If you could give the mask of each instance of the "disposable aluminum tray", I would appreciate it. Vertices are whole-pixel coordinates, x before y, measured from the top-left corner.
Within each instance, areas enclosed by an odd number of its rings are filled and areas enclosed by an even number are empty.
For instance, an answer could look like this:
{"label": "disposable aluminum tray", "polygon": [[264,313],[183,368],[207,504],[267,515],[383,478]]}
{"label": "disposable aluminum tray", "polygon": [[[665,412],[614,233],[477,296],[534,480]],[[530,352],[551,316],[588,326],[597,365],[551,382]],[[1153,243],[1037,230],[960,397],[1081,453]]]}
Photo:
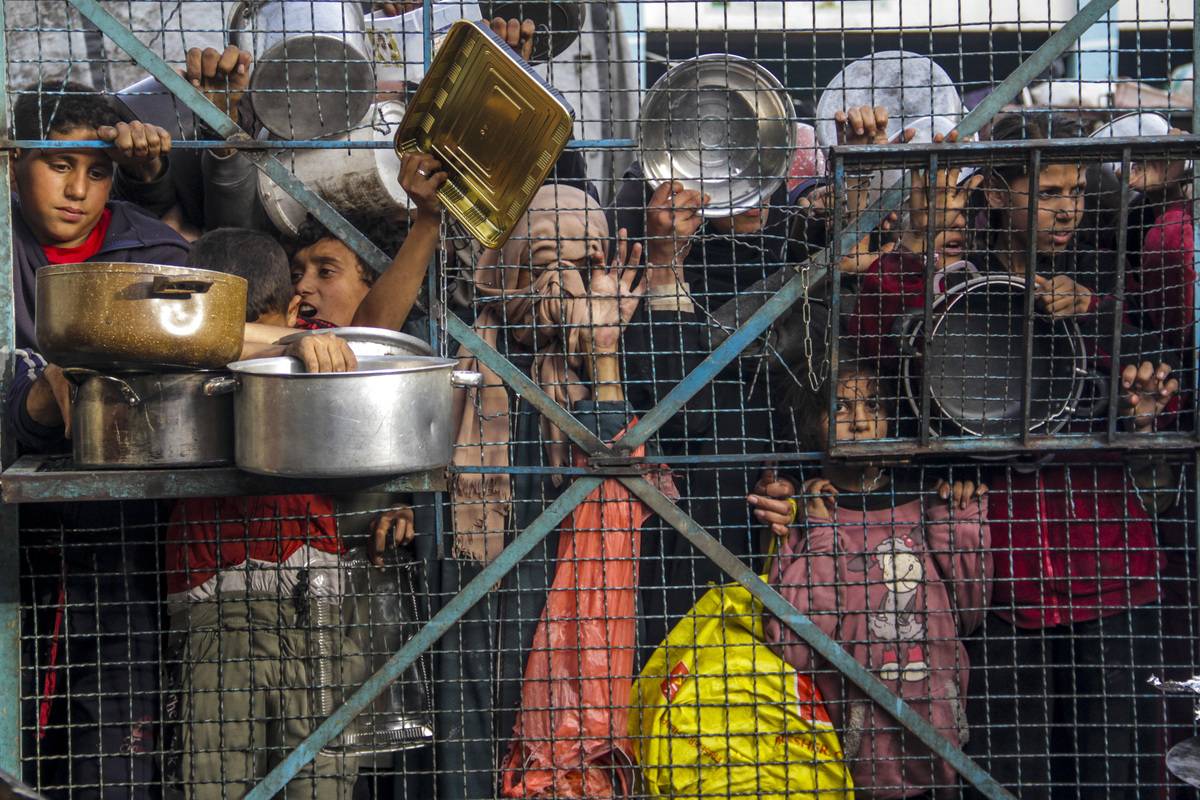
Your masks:
{"label": "disposable aluminum tray", "polygon": [[421,151],[438,157],[450,175],[438,196],[449,212],[485,247],[498,248],[504,244],[571,136],[575,113],[569,103],[484,25],[463,20],[453,25],[411,100],[395,139],[397,153]]}

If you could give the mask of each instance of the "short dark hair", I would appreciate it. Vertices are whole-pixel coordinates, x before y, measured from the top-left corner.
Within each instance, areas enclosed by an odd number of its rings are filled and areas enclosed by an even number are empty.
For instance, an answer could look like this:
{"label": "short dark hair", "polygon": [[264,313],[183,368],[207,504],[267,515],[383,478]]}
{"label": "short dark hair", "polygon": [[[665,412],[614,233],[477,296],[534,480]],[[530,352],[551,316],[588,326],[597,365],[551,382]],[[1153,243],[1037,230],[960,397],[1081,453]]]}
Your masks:
{"label": "short dark hair", "polygon": [[[1060,113],[1044,111],[1020,113],[1007,113],[998,116],[991,125],[990,141],[1015,141],[1035,139],[1048,139],[1079,138],[1083,136],[1082,126],[1077,119]],[[989,171],[992,176],[1003,178],[1006,184],[1017,178],[1025,176],[1028,170],[1027,161],[1016,164],[998,166]]]}
{"label": "short dark hair", "polygon": [[[408,228],[405,224],[389,220],[376,216],[344,214],[346,220],[389,257],[394,257],[406,237]],[[325,238],[341,239],[310,214],[299,229],[295,239],[292,253],[298,252]],[[369,284],[373,284],[378,275],[370,265],[358,257],[358,262],[362,279]]]}
{"label": "short dark hair", "polygon": [[122,117],[110,98],[83,84],[75,82],[56,81],[36,83],[19,91],[13,107],[13,126],[16,139],[49,139],[52,132],[65,133],[81,128],[96,128],[116,125]]}
{"label": "short dark hair", "polygon": [[254,322],[266,313],[274,312],[286,315],[293,294],[288,257],[282,246],[271,236],[261,231],[238,228],[219,228],[204,234],[192,244],[187,261],[188,266],[240,276],[248,281],[246,322]]}

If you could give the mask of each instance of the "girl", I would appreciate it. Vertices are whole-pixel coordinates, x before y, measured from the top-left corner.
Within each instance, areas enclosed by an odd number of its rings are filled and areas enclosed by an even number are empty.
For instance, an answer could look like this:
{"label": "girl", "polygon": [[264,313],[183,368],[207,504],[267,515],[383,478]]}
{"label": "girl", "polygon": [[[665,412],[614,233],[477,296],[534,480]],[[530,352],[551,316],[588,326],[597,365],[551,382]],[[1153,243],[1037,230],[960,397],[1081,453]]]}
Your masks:
{"label": "girl", "polygon": [[[996,550],[994,604],[981,636],[971,642],[973,736],[969,748],[1003,785],[1021,788],[1021,797],[1050,797],[1052,782],[1102,784],[1083,791],[1086,796],[1128,796],[1157,775],[1157,767],[1136,757],[1152,752],[1155,714],[1143,688],[1152,667],[1163,662],[1156,650],[1161,621],[1157,610],[1159,554],[1154,529],[1137,489],[1161,484],[1160,470],[1149,464],[1128,468],[1121,460],[1058,455],[1052,464],[1035,467],[998,466],[989,481],[988,516]],[[1031,243],[1036,254],[1036,291],[1041,311],[1057,316],[1075,316],[1086,330],[1092,351],[1101,357],[1111,336],[1111,318],[1101,324],[1113,280],[1112,257],[1077,236],[1085,219],[1085,167],[1080,164],[1049,163],[1040,169],[1034,206],[1037,231],[1033,243],[1027,238],[1031,180],[1023,164],[993,168],[980,192],[988,210],[975,236],[980,251],[969,260],[983,269],[1024,275]],[[871,300],[864,289],[849,329],[872,340],[886,353],[895,316],[924,302],[923,259],[904,254],[881,258],[872,268],[881,288],[896,280],[904,289]],[[1169,366],[1131,358],[1119,375],[1121,424],[1133,432],[1150,432],[1179,387]],[[1077,136],[1077,128],[1045,114],[1002,115],[992,127],[992,139],[1045,139]],[[1062,742],[1050,732],[1074,724],[1071,742]],[[1073,424],[1086,430],[1107,420],[1082,420]],[[934,191],[954,183],[938,178]]]}
{"label": "girl", "polygon": [[[770,572],[771,584],[953,743],[966,742],[967,655],[961,640],[980,624],[987,606],[991,572],[988,529],[979,500],[988,491],[984,485],[939,483],[934,497],[924,496],[908,476],[890,473],[877,464],[827,464],[805,484],[803,498],[783,500],[752,494],[748,502],[781,538],[779,555]],[[834,669],[823,663],[791,629],[771,616],[765,626],[768,641],[798,670],[812,671],[839,733],[859,797],[896,798],[957,795],[956,773]],[[876,374],[862,362],[844,360],[837,375],[836,435],[841,442],[885,438],[889,425]],[[789,411],[801,425],[801,450],[826,449],[828,430],[828,384],[814,390],[804,382],[788,401]],[[805,524],[779,528],[778,524],[799,518]]]}

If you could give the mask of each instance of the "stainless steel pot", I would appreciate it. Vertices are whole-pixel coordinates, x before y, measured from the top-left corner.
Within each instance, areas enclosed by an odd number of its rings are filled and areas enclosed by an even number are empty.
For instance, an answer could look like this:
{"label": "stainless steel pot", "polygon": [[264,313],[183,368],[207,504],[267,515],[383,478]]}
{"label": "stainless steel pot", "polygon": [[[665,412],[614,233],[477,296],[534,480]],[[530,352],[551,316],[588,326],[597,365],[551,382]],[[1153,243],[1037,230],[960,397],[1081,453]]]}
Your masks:
{"label": "stainless steel pot", "polygon": [[[342,573],[336,582],[341,588],[341,596],[322,596],[323,584],[333,583],[323,574],[309,574],[310,615],[319,646],[312,672],[320,676],[329,676],[331,680],[313,683],[333,689],[317,691],[313,710],[318,719],[331,715],[358,686],[361,681],[344,682],[332,679],[347,672],[338,662],[340,636],[343,651],[352,652],[363,661],[363,676],[375,673],[422,628],[427,600],[420,562],[410,556],[389,553],[382,568],[371,564],[363,548],[354,548],[342,560]],[[432,742],[431,689],[426,656],[422,655],[394,681],[338,736],[325,746],[325,752],[358,755],[379,754],[421,747]]]}
{"label": "stainless steel pot", "polygon": [[412,356],[369,356],[360,358],[357,371],[341,373],[306,373],[298,360],[286,357],[246,360],[228,365],[234,377],[211,380],[204,389],[211,394],[235,392],[235,451],[238,468],[260,474],[299,477],[339,477],[396,474],[440,467],[450,463],[453,448],[452,391],[455,386],[480,385],[480,373],[455,371],[455,360]]}
{"label": "stainless steel pot", "polygon": [[[302,181],[339,211],[362,217],[400,219],[407,215],[408,197],[398,183],[400,158],[393,148],[293,150],[278,156]],[[308,210],[261,171],[258,178],[258,192],[261,203],[271,221],[281,233],[296,236],[308,215]],[[358,128],[335,138],[348,141],[391,142],[406,110],[403,102],[387,101],[371,108],[370,125]]]}
{"label": "stainless steel pot", "polygon": [[299,331],[279,339],[277,344],[287,344],[307,336],[326,334],[333,334],[346,341],[356,357],[377,356],[402,356],[406,355],[431,356],[433,351],[427,343],[416,337],[388,329],[358,326]]}
{"label": "stainless steel pot", "polygon": [[80,368],[68,368],[63,371],[72,383],[72,445],[76,466],[92,468],[143,468],[222,465],[232,463],[234,455],[234,418],[232,397],[205,394],[205,384],[220,374],[210,371],[163,373],[124,373],[113,375]]}
{"label": "stainless steel pot", "polygon": [[335,0],[245,0],[235,6],[228,25],[231,43],[254,54],[254,65],[249,88],[250,103],[257,117],[273,134],[286,139],[311,139],[342,131],[358,125],[366,115],[375,95],[375,80],[370,61],[360,4]]}
{"label": "stainless steel pot", "polygon": [[244,335],[247,282],[240,277],[213,271],[160,265],[110,262],[91,262],[80,264],[50,265],[36,271],[36,336],[40,351],[52,364],[111,370],[144,370],[149,367],[196,369],[220,368],[240,356]]}

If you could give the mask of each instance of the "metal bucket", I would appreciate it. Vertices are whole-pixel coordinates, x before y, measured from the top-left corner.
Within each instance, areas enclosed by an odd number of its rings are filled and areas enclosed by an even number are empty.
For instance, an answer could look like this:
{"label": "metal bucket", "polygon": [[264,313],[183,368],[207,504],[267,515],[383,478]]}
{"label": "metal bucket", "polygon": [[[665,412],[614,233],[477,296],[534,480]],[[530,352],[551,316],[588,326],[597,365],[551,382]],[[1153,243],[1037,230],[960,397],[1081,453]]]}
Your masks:
{"label": "metal bucket", "polygon": [[356,126],[366,115],[372,103],[376,87],[359,4],[328,0],[244,0],[236,5],[228,25],[229,42],[253,54],[254,65],[249,88],[250,103],[259,121],[276,136],[286,139],[321,138]]}
{"label": "metal bucket", "polygon": [[[341,597],[328,600],[314,596],[314,633],[326,632],[328,638],[344,637],[346,651],[353,651],[362,661],[364,676],[375,673],[420,630],[425,619],[425,590],[419,562],[409,557],[389,554],[382,568],[372,565],[361,547],[348,552],[343,560]],[[380,694],[325,750],[348,755],[378,754],[421,747],[432,742],[431,687],[426,657],[422,655]],[[340,704],[332,692],[319,693],[314,713],[319,717],[329,716]],[[332,677],[345,672],[325,663],[315,671]],[[335,655],[335,646],[317,648],[329,656]],[[357,688],[356,684],[342,687],[347,698]]]}
{"label": "metal bucket", "polygon": [[[306,184],[341,213],[351,213],[358,217],[396,219],[407,213],[408,199],[398,181],[400,158],[392,146],[381,149],[311,150],[289,151],[278,157]],[[261,204],[272,223],[282,234],[295,236],[308,215],[307,209],[260,171],[258,178],[258,191]],[[355,129],[336,138],[347,141],[371,141],[391,143],[405,112],[404,103],[388,101],[372,106],[369,126]]]}

